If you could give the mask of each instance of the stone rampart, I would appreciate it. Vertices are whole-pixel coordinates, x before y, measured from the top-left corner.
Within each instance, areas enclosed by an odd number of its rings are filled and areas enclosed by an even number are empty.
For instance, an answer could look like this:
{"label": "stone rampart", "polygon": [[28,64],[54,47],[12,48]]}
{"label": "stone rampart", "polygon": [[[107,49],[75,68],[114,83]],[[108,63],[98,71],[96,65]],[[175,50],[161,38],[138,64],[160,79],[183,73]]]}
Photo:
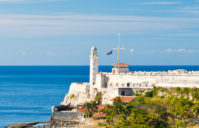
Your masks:
{"label": "stone rampart", "polygon": [[83,113],[79,111],[78,111],[75,109],[71,111],[58,111],[57,112],[56,107],[53,106],[52,109],[52,114],[51,119],[54,120],[70,121],[73,120],[82,120],[83,118]]}

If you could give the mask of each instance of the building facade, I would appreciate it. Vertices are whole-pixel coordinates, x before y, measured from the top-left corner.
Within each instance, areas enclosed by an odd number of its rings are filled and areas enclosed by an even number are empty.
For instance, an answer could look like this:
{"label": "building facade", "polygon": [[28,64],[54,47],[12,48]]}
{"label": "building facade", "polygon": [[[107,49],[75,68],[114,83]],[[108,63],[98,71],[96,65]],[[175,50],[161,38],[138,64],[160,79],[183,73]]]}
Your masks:
{"label": "building facade", "polygon": [[129,64],[123,63],[119,63],[113,64],[114,68],[113,67],[112,72],[98,72],[98,61],[97,48],[93,46],[91,49],[90,60],[90,82],[88,83],[72,83],[68,94],[66,94],[64,101],[60,104],[65,105],[69,105],[76,106],[81,105],[86,102],[93,100],[98,92],[100,92],[103,94],[102,99],[102,104],[110,104],[112,103],[111,99],[118,96],[133,96],[137,91],[142,90],[149,90],[156,86],[169,88],[178,87],[187,87],[191,88],[195,87],[199,88],[199,71],[190,71],[190,72],[183,70],[177,70],[162,72],[135,72],[129,71],[129,67],[128,69]]}

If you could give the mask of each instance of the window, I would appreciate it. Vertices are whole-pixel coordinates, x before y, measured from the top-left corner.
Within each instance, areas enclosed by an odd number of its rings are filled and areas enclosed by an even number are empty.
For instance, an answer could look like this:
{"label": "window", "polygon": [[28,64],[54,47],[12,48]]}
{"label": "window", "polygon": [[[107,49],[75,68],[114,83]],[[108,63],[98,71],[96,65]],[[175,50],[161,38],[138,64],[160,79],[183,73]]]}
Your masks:
{"label": "window", "polygon": [[122,91],[121,94],[123,96],[125,96],[125,91]]}
{"label": "window", "polygon": [[130,87],[130,83],[127,83],[127,87]]}
{"label": "window", "polygon": [[104,87],[107,88],[107,84],[106,82]]}

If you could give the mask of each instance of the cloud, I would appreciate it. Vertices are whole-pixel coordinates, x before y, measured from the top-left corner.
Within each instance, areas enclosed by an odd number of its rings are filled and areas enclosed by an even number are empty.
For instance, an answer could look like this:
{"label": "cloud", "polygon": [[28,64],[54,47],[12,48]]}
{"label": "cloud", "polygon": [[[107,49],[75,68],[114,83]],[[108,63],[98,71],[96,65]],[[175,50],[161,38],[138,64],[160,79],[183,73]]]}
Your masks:
{"label": "cloud", "polygon": [[25,56],[29,53],[27,51],[23,51],[22,50],[21,55]]}
{"label": "cloud", "polygon": [[[116,16],[110,15],[106,16],[100,15],[80,15],[76,14],[56,15],[26,15],[9,14],[5,15],[0,15],[0,36],[34,36],[69,35],[88,35],[103,34],[113,34],[119,31],[119,32],[127,34],[141,34],[141,35],[145,34],[158,33],[166,31],[171,31],[173,32],[190,28],[194,28],[199,27],[199,18],[179,18],[159,17],[155,17],[133,16]],[[190,32],[186,32],[190,34]]]}
{"label": "cloud", "polygon": [[171,48],[164,50],[168,53],[199,53],[199,50],[187,49],[182,48],[178,49],[174,49]]}
{"label": "cloud", "polygon": [[169,53],[174,52],[172,51],[174,50],[170,48],[165,50],[168,54]]}
{"label": "cloud", "polygon": [[180,4],[180,2],[171,2],[165,1],[159,2],[156,1],[152,2],[146,2],[143,4],[148,5],[169,5]]}
{"label": "cloud", "polygon": [[191,6],[185,6],[179,7],[173,10],[163,10],[160,12],[174,13],[182,13],[193,14],[197,14],[198,16],[199,12],[199,6],[195,5]]}
{"label": "cloud", "polygon": [[57,55],[53,52],[47,52],[46,55],[49,56],[55,56]]}
{"label": "cloud", "polygon": [[193,5],[195,6],[186,6],[182,7],[177,10],[172,11],[174,12],[186,13],[195,14],[199,14],[199,6]]}
{"label": "cloud", "polygon": [[178,48],[178,52],[186,52],[186,49],[181,49],[183,48],[179,49]]}
{"label": "cloud", "polygon": [[134,53],[135,51],[132,47],[130,50],[130,53]]}
{"label": "cloud", "polygon": [[27,3],[32,2],[30,3],[35,2],[51,2],[64,1],[68,1],[66,0],[0,0],[0,3]]}

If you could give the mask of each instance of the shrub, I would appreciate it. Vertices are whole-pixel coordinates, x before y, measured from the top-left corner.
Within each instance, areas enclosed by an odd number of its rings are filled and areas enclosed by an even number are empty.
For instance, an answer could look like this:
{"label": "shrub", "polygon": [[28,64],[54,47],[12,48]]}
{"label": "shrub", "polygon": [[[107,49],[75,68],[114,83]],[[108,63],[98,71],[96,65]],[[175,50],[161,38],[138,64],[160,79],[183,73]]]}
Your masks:
{"label": "shrub", "polygon": [[73,99],[75,96],[73,93],[70,97],[70,99]]}

